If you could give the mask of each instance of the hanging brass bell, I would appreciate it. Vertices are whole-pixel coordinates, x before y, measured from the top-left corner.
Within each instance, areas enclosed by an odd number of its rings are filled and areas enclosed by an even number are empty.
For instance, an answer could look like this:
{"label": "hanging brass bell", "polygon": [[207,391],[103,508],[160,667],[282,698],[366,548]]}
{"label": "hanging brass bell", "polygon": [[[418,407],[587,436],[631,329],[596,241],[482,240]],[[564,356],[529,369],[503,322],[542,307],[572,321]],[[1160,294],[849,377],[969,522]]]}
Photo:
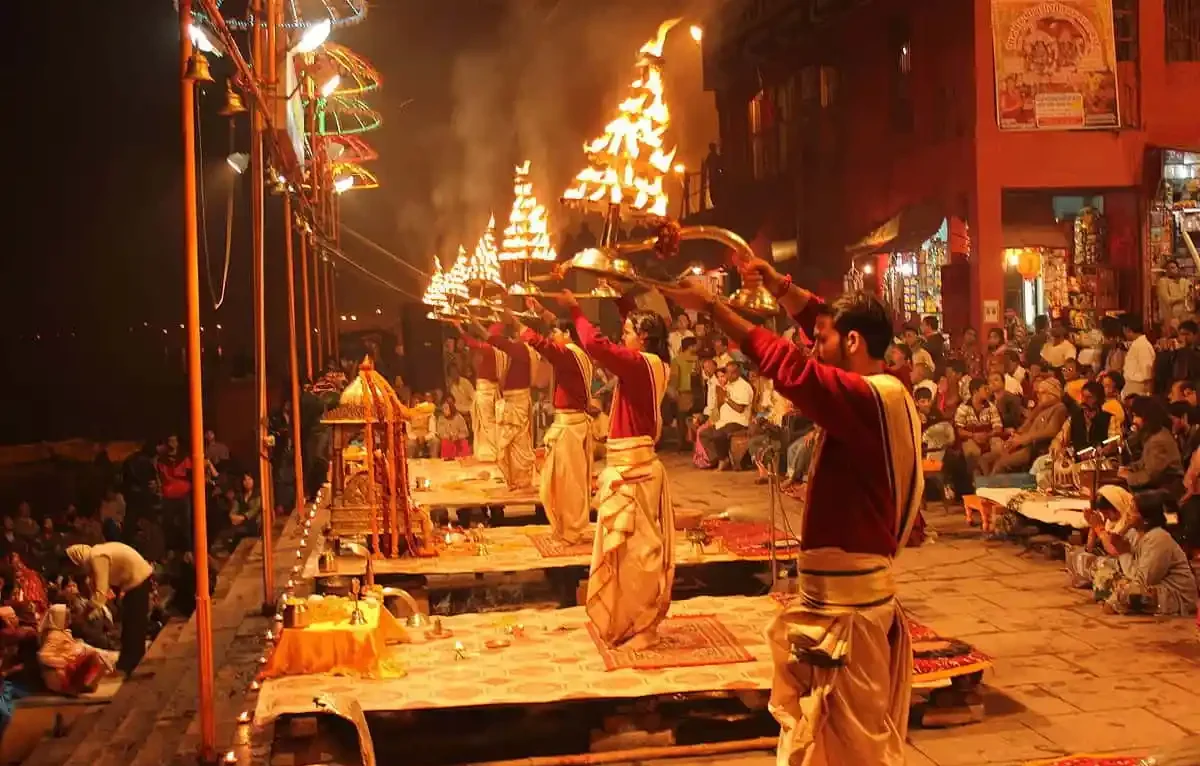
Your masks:
{"label": "hanging brass bell", "polygon": [[188,80],[192,81],[199,84],[207,84],[215,81],[211,73],[208,60],[201,51],[194,50],[189,58],[184,76]]}
{"label": "hanging brass bell", "polygon": [[233,117],[246,112],[247,109],[240,93],[234,89],[230,80],[226,80],[226,95],[225,102],[218,114],[225,117]]}

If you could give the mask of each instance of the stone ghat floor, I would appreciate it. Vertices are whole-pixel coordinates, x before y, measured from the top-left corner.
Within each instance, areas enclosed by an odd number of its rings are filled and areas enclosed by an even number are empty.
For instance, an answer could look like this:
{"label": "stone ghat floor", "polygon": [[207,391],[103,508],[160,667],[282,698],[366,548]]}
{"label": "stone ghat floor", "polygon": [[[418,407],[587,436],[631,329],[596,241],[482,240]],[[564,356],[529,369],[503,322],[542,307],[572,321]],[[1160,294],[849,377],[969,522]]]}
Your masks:
{"label": "stone ghat floor", "polygon": [[[942,633],[969,641],[995,658],[995,667],[984,676],[985,721],[946,729],[911,730],[907,766],[1011,766],[1067,754],[1144,751],[1200,733],[1200,637],[1194,619],[1106,616],[1085,591],[1067,589],[1061,565],[1007,542],[985,542],[958,512],[936,507],[926,511],[926,520],[939,534],[938,542],[906,551],[897,561],[903,606],[917,619]],[[665,454],[675,504],[715,512],[733,508],[764,519],[768,511],[766,488],[754,484],[754,473],[697,471],[684,455]],[[771,766],[774,756],[766,753],[683,759],[690,765]],[[795,518],[796,501],[783,498],[789,518]],[[653,761],[656,766],[684,761]]]}

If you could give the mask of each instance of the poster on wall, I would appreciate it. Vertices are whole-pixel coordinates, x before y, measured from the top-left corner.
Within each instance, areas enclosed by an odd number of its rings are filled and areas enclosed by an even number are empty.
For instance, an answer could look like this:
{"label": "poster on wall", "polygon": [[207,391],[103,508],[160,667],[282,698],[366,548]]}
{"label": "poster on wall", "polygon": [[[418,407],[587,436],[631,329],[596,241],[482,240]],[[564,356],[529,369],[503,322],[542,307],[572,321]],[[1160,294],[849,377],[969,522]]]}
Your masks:
{"label": "poster on wall", "polygon": [[1001,130],[1112,129],[1120,125],[1112,5],[1111,0],[992,0],[992,22],[998,121]]}

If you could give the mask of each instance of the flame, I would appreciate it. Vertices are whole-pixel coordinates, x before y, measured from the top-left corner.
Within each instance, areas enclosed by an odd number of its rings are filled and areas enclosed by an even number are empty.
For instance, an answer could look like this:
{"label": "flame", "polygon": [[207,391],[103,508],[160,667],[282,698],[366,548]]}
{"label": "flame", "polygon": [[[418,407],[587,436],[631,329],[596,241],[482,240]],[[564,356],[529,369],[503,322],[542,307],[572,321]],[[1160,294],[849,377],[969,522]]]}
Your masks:
{"label": "flame", "polygon": [[457,257],[454,265],[444,278],[444,288],[448,297],[465,299],[469,296],[466,284],[469,277],[470,268],[468,259],[465,249],[460,245],[458,249]]}
{"label": "flame", "polygon": [[543,205],[539,204],[533,192],[533,186],[529,178],[531,162],[527,159],[522,165],[516,166],[514,178],[514,201],[508,225],[504,231],[499,261],[554,261],[558,257],[550,242],[547,211]]}
{"label": "flame", "polygon": [[476,282],[493,283],[505,287],[500,273],[498,252],[494,235],[495,219],[492,214],[487,227],[477,243],[474,252],[467,263],[467,273],[466,282]]}
{"label": "flame", "polygon": [[625,205],[634,212],[654,216],[665,216],[669,206],[663,178],[671,169],[676,150],[665,146],[665,135],[669,122],[669,112],[663,97],[662,51],[667,33],[681,19],[671,19],[660,25],[657,35],[640,48],[637,64],[639,75],[632,84],[633,93],[619,104],[617,117],[607,125],[603,135],[583,145],[590,165],[576,176],[576,185],[564,192],[563,202],[585,205]]}
{"label": "flame", "polygon": [[434,261],[435,264],[433,273],[422,300],[426,304],[432,306],[439,307],[447,305],[448,301],[446,291],[445,275],[439,258],[435,256]]}

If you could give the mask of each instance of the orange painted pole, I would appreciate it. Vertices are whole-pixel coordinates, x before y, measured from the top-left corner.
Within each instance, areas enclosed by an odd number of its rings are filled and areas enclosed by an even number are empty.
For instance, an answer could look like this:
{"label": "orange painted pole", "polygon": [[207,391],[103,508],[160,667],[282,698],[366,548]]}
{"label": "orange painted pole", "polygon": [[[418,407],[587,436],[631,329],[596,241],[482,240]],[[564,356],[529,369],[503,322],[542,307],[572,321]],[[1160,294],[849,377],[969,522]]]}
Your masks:
{"label": "orange painted pole", "polygon": [[300,251],[299,255],[301,275],[301,292],[303,297],[302,310],[304,337],[305,367],[307,379],[311,382],[315,380],[313,368],[312,341],[313,328],[310,305],[311,301],[310,294],[308,251],[308,232],[301,230],[300,235]]}
{"label": "orange painted pole", "polygon": [[215,758],[215,721],[213,676],[212,613],[209,583],[206,495],[206,466],[203,437],[204,433],[202,384],[199,255],[197,211],[195,84],[187,78],[188,63],[193,51],[188,27],[192,18],[192,0],[179,0],[179,13],[181,52],[182,133],[184,150],[183,185],[184,252],[186,295],[186,358],[190,423],[189,448],[192,472],[192,513],[195,575],[195,618],[197,641],[200,738],[199,760],[206,762]]}
{"label": "orange painted pole", "polygon": [[[253,286],[256,401],[256,445],[258,452],[259,484],[262,507],[263,608],[265,614],[275,614],[275,587],[273,561],[274,494],[269,449],[269,408],[267,392],[265,290],[264,190],[264,117],[255,100],[251,103],[251,155],[250,170],[252,214]],[[255,76],[261,80],[265,71],[265,31],[263,23],[255,23],[252,35],[252,65]],[[264,15],[261,0],[254,0],[252,8],[253,19],[260,20]]]}
{"label": "orange painted pole", "polygon": [[295,291],[296,284],[293,251],[293,233],[294,223],[292,219],[291,200],[290,194],[284,194],[285,248],[287,274],[287,295],[289,326],[289,348],[291,399],[291,428],[295,489],[295,511],[299,519],[305,504],[305,489],[302,450],[302,431],[300,389],[300,374],[297,335],[297,317]]}
{"label": "orange painted pole", "polygon": [[[332,223],[332,234],[335,245],[340,251],[340,199],[338,194],[332,194],[330,199],[331,205],[330,216]],[[337,293],[336,270],[331,272],[331,315],[335,318],[339,318],[337,307]],[[341,360],[340,351],[340,333],[334,332],[331,339],[333,346],[334,358]]]}

